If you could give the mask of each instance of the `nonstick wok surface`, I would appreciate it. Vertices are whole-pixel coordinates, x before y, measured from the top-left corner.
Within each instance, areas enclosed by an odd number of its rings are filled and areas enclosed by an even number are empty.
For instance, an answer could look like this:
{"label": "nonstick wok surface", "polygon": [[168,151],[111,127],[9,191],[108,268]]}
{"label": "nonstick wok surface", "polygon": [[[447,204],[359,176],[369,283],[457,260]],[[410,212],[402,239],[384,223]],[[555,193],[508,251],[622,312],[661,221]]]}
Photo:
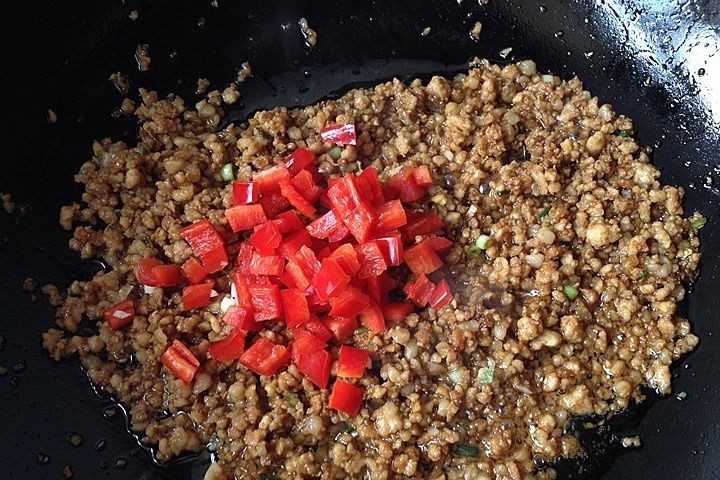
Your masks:
{"label": "nonstick wok surface", "polygon": [[[700,276],[684,308],[701,340],[700,348],[675,366],[674,394],[662,399],[648,391],[648,401],[592,433],[577,425],[587,451],[584,459],[558,463],[560,478],[720,478],[719,346],[717,339],[720,223],[720,7],[714,2],[604,0],[600,1],[493,1],[485,6],[474,0],[301,2],[296,0],[252,2],[168,0],[149,1],[69,1],[4,2],[0,8],[0,104],[3,108],[0,148],[0,191],[12,193],[16,204],[27,206],[27,215],[0,213],[0,333],[5,339],[0,365],[10,369],[0,380],[0,477],[16,479],[57,479],[67,464],[77,478],[146,479],[203,478],[207,455],[159,468],[127,432],[121,410],[111,416],[112,399],[95,394],[76,361],[54,364],[40,346],[41,333],[53,324],[53,312],[41,294],[36,302],[20,287],[26,276],[65,288],[71,280],[90,276],[101,265],[83,262],[66,247],[69,236],[57,223],[59,206],[79,199],[80,189],[73,181],[74,172],[90,157],[92,139],[107,136],[133,142],[136,127],[131,120],[110,118],[122,98],[107,78],[118,70],[129,75],[134,97],[140,85],[164,94],[175,91],[193,104],[196,78],[205,76],[219,89],[232,81],[241,62],[250,60],[256,76],[241,87],[242,101],[228,115],[236,120],[259,108],[307,104],[357,85],[367,85],[396,76],[403,79],[462,71],[473,56],[499,61],[533,58],[540,69],[568,78],[578,74],[589,90],[636,120],[639,141],[654,148],[653,161],[662,170],[662,181],[686,188],[686,211],[700,210],[709,220],[701,234],[703,259]],[[138,43],[150,44],[152,64],[149,72],[138,72],[132,56]],[[319,36],[316,48],[306,48],[296,21],[304,15]],[[629,450],[620,446],[621,437],[640,434],[643,447]],[[467,34],[476,20],[484,23],[479,43]],[[46,121],[48,107],[58,113],[57,124]],[[68,437],[80,433],[82,444],[74,447]],[[127,18],[133,8],[141,12],[137,22]],[[513,47],[507,60],[498,54],[505,47]],[[430,35],[420,35],[429,25]]]}

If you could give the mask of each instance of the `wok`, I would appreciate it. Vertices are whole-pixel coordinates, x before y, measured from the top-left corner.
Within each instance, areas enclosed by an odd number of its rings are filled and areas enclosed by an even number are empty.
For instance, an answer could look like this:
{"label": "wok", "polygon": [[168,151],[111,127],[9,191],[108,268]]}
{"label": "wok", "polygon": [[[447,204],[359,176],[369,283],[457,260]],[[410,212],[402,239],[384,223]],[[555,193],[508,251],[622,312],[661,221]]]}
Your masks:
{"label": "wok", "polygon": [[[80,197],[72,176],[91,153],[91,140],[105,136],[132,141],[136,132],[131,119],[110,117],[122,98],[107,77],[118,70],[129,75],[134,96],[139,86],[180,94],[190,103],[196,102],[195,80],[202,75],[221,88],[234,79],[240,63],[249,59],[256,75],[241,88],[243,99],[228,115],[236,120],[261,107],[307,104],[349,88],[395,77],[406,79],[460,71],[474,55],[501,62],[525,58],[537,60],[538,68],[568,78],[577,73],[593,93],[635,119],[641,144],[652,146],[664,182],[685,187],[687,212],[699,209],[709,220],[702,232],[702,271],[684,308],[702,342],[697,350],[674,367],[673,395],[662,399],[648,391],[648,400],[593,432],[577,424],[586,451],[582,459],[557,463],[560,478],[720,478],[719,346],[716,334],[720,297],[716,290],[720,276],[720,158],[720,6],[711,0],[661,0],[638,2],[632,0],[512,1],[493,0],[487,6],[474,0],[391,1],[249,2],[168,0],[149,1],[3,1],[0,11],[2,125],[0,191],[12,193],[18,207],[12,215],[0,211],[0,336],[5,337],[0,364],[10,370],[0,381],[0,461],[5,479],[58,479],[67,464],[77,478],[146,479],[201,478],[208,461],[206,454],[159,468],[126,431],[122,412],[110,416],[111,398],[95,394],[76,361],[54,364],[40,347],[40,335],[53,321],[53,312],[41,294],[36,302],[20,286],[26,277],[65,287],[73,279],[86,278],[102,265],[82,262],[65,247],[69,236],[57,224],[59,207]],[[132,56],[138,43],[150,44],[151,70],[139,73]],[[319,36],[316,48],[306,47],[296,21],[305,16]],[[642,448],[623,449],[620,438],[640,434]],[[484,24],[479,42],[473,41],[467,33],[476,20]],[[46,121],[49,108],[58,114],[55,125]],[[136,22],[127,17],[132,8],[140,11]],[[71,433],[81,434],[81,445],[73,445]],[[513,49],[506,57],[498,55],[506,46]]]}

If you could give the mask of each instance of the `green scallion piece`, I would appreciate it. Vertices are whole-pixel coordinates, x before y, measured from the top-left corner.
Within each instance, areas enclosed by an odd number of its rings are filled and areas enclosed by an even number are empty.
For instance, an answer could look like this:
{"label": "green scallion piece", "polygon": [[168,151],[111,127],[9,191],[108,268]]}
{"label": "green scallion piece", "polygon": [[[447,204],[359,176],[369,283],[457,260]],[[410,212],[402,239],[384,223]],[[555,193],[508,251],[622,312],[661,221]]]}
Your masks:
{"label": "green scallion piece", "polygon": [[563,287],[563,291],[566,296],[571,300],[573,300],[577,297],[579,293],[577,289],[573,286],[569,285],[567,285]]}
{"label": "green scallion piece", "polygon": [[492,383],[494,378],[494,367],[483,367],[478,370],[477,380],[479,384],[484,385]]}
{"label": "green scallion piece", "polygon": [[223,180],[227,182],[233,181],[234,179],[234,166],[232,163],[228,163],[224,165],[223,165],[220,171],[220,175]]}
{"label": "green scallion piece", "polygon": [[255,127],[255,131],[259,136],[265,140],[269,141],[273,141],[273,136],[263,129],[259,127]]}
{"label": "green scallion piece", "polygon": [[472,259],[478,256],[482,251],[482,250],[475,245],[473,243],[468,249],[466,254],[468,259]]}
{"label": "green scallion piece", "polygon": [[332,148],[326,153],[334,160],[337,161],[340,157],[342,153],[342,149],[340,147],[336,146]]}
{"label": "green scallion piece", "polygon": [[540,210],[538,214],[540,219],[541,220],[550,214],[551,207],[546,207],[541,210]]}
{"label": "green scallion piece", "polygon": [[632,133],[631,131],[627,130],[616,130],[613,134],[613,135],[625,138],[630,137],[631,137]]}
{"label": "green scallion piece", "polygon": [[339,425],[342,432],[347,434],[351,434],[355,432],[356,431],[355,426],[347,422],[341,422]]}
{"label": "green scallion piece", "polygon": [[363,335],[368,332],[369,332],[369,328],[365,326],[362,326],[355,330],[355,334],[359,335]]}
{"label": "green scallion piece", "polygon": [[295,407],[299,402],[299,398],[297,394],[293,393],[289,393],[291,394],[287,394],[284,398],[285,402],[291,407]]}
{"label": "green scallion piece", "polygon": [[499,197],[505,196],[509,194],[509,190],[507,189],[502,189],[496,192],[497,196],[501,196]]}
{"label": "green scallion piece", "polygon": [[453,454],[457,456],[468,457],[475,457],[473,458],[479,457],[479,449],[472,445],[461,443],[457,443],[453,448]]}
{"label": "green scallion piece", "polygon": [[697,231],[701,229],[706,225],[707,221],[706,217],[705,217],[701,215],[695,217],[691,223],[691,228],[692,226],[693,230]]}
{"label": "green scallion piece", "polygon": [[649,277],[650,275],[651,274],[647,271],[643,271],[640,277],[639,276],[639,280],[643,280]]}
{"label": "green scallion piece", "polygon": [[484,234],[479,236],[476,240],[475,245],[478,249],[482,250],[486,250],[489,245],[491,238],[490,236]]}

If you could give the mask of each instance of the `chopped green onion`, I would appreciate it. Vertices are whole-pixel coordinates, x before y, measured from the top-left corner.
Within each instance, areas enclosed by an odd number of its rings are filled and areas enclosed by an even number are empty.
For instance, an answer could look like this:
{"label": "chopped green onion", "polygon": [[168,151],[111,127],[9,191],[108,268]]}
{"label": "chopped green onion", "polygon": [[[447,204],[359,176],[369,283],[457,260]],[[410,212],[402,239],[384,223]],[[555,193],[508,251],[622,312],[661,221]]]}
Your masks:
{"label": "chopped green onion", "polygon": [[639,276],[639,280],[643,280],[649,277],[650,273],[647,271],[643,271],[640,277]]}
{"label": "chopped green onion", "polygon": [[467,257],[468,259],[472,259],[479,255],[482,251],[480,248],[475,245],[472,245],[468,248],[467,253]]}
{"label": "chopped green onion", "polygon": [[336,146],[335,146],[328,151],[328,155],[334,160],[338,160],[340,157],[342,153],[342,149],[340,147]]}
{"label": "chopped green onion", "polygon": [[255,132],[261,137],[265,140],[269,141],[273,141],[273,136],[263,129],[259,127],[255,127]]}
{"label": "chopped green onion", "polygon": [[549,213],[551,209],[551,207],[546,207],[539,211],[538,215],[541,220],[547,216],[548,216]]}
{"label": "chopped green onion", "polygon": [[233,181],[234,179],[234,166],[232,163],[228,163],[224,165],[223,165],[220,171],[220,175],[223,180],[227,182]]}
{"label": "chopped green onion", "polygon": [[613,135],[625,138],[630,137],[631,137],[632,133],[631,131],[627,130],[616,130],[613,134]]}
{"label": "chopped green onion", "polygon": [[478,376],[477,374],[478,383],[482,385],[491,384],[494,378],[494,372],[495,368],[491,366],[483,367],[478,370]]}
{"label": "chopped green onion", "polygon": [[475,246],[479,249],[482,250],[486,250],[488,246],[491,239],[491,237],[483,234],[478,237],[475,242]]}
{"label": "chopped green onion", "polygon": [[503,197],[501,196],[505,196],[509,194],[509,190],[507,189],[503,189],[496,192],[497,195]]}
{"label": "chopped green onion", "polygon": [[362,326],[355,330],[355,334],[359,335],[363,335],[368,332],[369,332],[369,328],[365,326]]}
{"label": "chopped green onion", "polygon": [[343,421],[339,425],[342,432],[348,434],[352,434],[356,431],[355,426],[351,424]]}
{"label": "chopped green onion", "polygon": [[703,215],[699,215],[695,217],[691,223],[691,228],[692,226],[693,230],[697,231],[701,229],[706,225],[707,221],[706,216],[705,218]]}
{"label": "chopped green onion", "polygon": [[291,407],[295,407],[299,402],[299,398],[297,394],[293,393],[289,393],[291,394],[287,394],[284,398],[285,402]]}
{"label": "chopped green onion", "polygon": [[468,457],[479,457],[479,449],[472,445],[461,443],[457,443],[453,448],[453,454],[457,456]]}
{"label": "chopped green onion", "polygon": [[579,292],[578,292],[577,288],[574,287],[570,285],[567,285],[563,287],[563,291],[566,296],[571,300],[573,300],[577,297]]}
{"label": "chopped green onion", "polygon": [[453,383],[457,385],[461,383],[465,370],[464,368],[459,368],[449,372],[448,376]]}

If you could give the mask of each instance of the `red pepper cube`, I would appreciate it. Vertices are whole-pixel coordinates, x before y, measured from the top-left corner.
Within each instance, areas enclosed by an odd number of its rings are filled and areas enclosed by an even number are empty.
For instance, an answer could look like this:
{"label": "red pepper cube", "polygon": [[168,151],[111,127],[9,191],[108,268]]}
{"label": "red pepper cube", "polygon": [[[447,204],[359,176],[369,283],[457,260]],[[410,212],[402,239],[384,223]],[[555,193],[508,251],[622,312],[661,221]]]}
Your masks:
{"label": "red pepper cube", "polygon": [[268,221],[262,206],[254,204],[252,205],[240,205],[229,208],[225,210],[225,215],[232,230],[237,233],[237,232],[249,230]]}
{"label": "red pepper cube", "polygon": [[355,177],[352,175],[346,175],[328,187],[327,194],[328,201],[338,219],[343,219],[349,217],[362,200],[355,184]]}
{"label": "red pepper cube", "polygon": [[179,379],[188,386],[192,381],[201,363],[184,344],[178,340],[174,340],[172,344],[164,353],[162,357],[162,363],[167,368]]}
{"label": "red pepper cube", "polygon": [[306,297],[305,298],[304,292],[298,289],[285,289],[280,292],[284,311],[287,328],[295,328],[310,320],[310,314]]}
{"label": "red pepper cube", "polygon": [[282,240],[278,249],[278,253],[289,260],[294,258],[302,246],[309,248],[312,247],[312,239],[306,230],[302,229],[292,233],[286,238]]}
{"label": "red pepper cube", "polygon": [[234,305],[229,307],[222,317],[222,321],[226,324],[232,326],[235,330],[250,331],[261,331],[262,325],[254,320],[254,316],[251,308],[249,308],[237,305]]}
{"label": "red pepper cube", "polygon": [[305,329],[296,328],[291,330],[294,340],[292,347],[292,361],[297,365],[299,359],[303,357],[324,349],[326,346],[326,341],[319,338]]}
{"label": "red pepper cube", "polygon": [[302,214],[309,217],[315,214],[316,208],[304,198],[302,194],[294,187],[290,181],[282,181],[280,184],[280,190],[282,195],[287,199],[290,204]]}
{"label": "red pepper cube", "polygon": [[360,313],[359,318],[361,324],[376,333],[383,333],[386,329],[386,325],[384,315],[380,307],[375,301],[371,300],[368,307]]}
{"label": "red pepper cube", "polygon": [[332,296],[337,294],[349,284],[350,278],[337,263],[337,261],[331,258],[326,258],[322,263],[320,268],[311,283],[321,301],[326,301]]}
{"label": "red pepper cube", "polygon": [[271,221],[276,224],[281,234],[283,235],[303,229],[304,225],[296,211],[292,210],[283,212],[275,216]]}
{"label": "red pepper cube", "polygon": [[207,272],[199,261],[195,257],[191,257],[182,265],[181,269],[183,274],[188,281],[193,284],[199,283],[204,280],[207,276]]}
{"label": "red pepper cube", "polygon": [[357,277],[361,279],[377,276],[386,271],[388,266],[383,253],[377,242],[371,241],[355,246],[356,251],[360,265],[360,269],[358,272]]}
{"label": "red pepper cube", "polygon": [[388,186],[396,191],[400,200],[405,203],[409,203],[414,202],[422,198],[425,194],[425,189],[416,184],[413,173],[414,169],[411,167],[403,167],[399,172],[388,179],[387,186]]}
{"label": "red pepper cube", "polygon": [[199,308],[205,307],[211,303],[211,295],[214,285],[214,281],[210,281],[208,282],[187,286],[183,288],[182,297],[182,303],[183,311],[188,311]]}
{"label": "red pepper cube", "polygon": [[453,242],[446,238],[441,236],[431,235],[425,239],[432,247],[438,254],[446,253],[452,248]]}
{"label": "red pepper cube", "polygon": [[340,223],[335,230],[331,232],[327,239],[330,242],[335,243],[340,242],[344,240],[349,236],[350,232],[349,228],[343,223]]}
{"label": "red pepper cube", "polygon": [[152,273],[152,269],[158,266],[162,265],[162,262],[156,259],[152,258],[143,258],[138,261],[137,267],[135,273],[138,281],[141,285],[154,286],[158,286],[155,278]]}
{"label": "red pepper cube", "polygon": [[252,298],[248,287],[249,283],[247,279],[247,273],[235,272],[232,275],[232,284],[235,290],[235,294],[237,297],[238,305],[245,308],[252,309]]}
{"label": "red pepper cube", "polygon": [[341,345],[339,352],[339,358],[337,366],[337,375],[342,377],[355,378],[360,378],[364,375],[365,369],[370,358],[368,351],[347,345]]}
{"label": "red pepper cube", "polygon": [[326,319],[326,326],[331,331],[337,342],[341,343],[353,337],[355,330],[359,327],[356,318],[331,317],[331,316]]}
{"label": "red pepper cube", "polygon": [[403,251],[403,243],[400,234],[393,234],[374,239],[380,248],[386,259],[388,266],[398,266],[402,263]]}
{"label": "red pepper cube", "polygon": [[268,196],[275,193],[279,192],[279,185],[281,181],[290,179],[290,171],[283,165],[276,165],[268,169],[258,172],[253,175],[253,181],[258,188],[260,193],[264,196]]}
{"label": "red pepper cube", "polygon": [[356,275],[361,267],[357,255],[357,253],[351,244],[347,243],[338,247],[330,254],[330,258],[334,259],[347,275],[352,277]]}
{"label": "red pepper cube", "polygon": [[352,234],[359,243],[365,242],[370,236],[371,231],[377,218],[377,216],[374,210],[370,204],[366,202],[361,202],[352,212],[349,216],[344,219],[344,222]]}
{"label": "red pepper cube", "polygon": [[382,188],[378,176],[377,171],[373,166],[369,166],[357,177],[356,181],[357,187],[364,199],[370,202],[373,207],[378,207],[386,202],[385,200]]}
{"label": "red pepper cube", "polygon": [[255,321],[259,322],[264,321],[282,318],[283,315],[282,304],[279,287],[276,285],[272,284],[270,285],[250,285],[248,288],[250,295],[255,317]]}
{"label": "red pepper cube", "polygon": [[300,171],[305,170],[309,167],[313,166],[313,162],[315,161],[315,154],[303,146],[296,149],[289,155],[285,159],[285,166],[288,170],[290,175],[293,176],[297,175]]}
{"label": "red pepper cube", "polygon": [[276,255],[264,256],[259,254],[258,252],[254,252],[250,264],[249,273],[253,275],[278,276],[282,274],[285,262],[282,256]]}
{"label": "red pepper cube", "polygon": [[241,205],[245,205],[257,202],[259,198],[259,190],[255,183],[251,182],[235,181],[232,184],[232,200],[233,206]]}
{"label": "red pepper cube", "polygon": [[430,171],[427,165],[422,165],[413,169],[413,179],[415,183],[418,187],[425,188],[432,186],[434,182]]}
{"label": "red pepper cube", "polygon": [[397,323],[405,320],[407,316],[415,311],[415,305],[408,303],[400,303],[390,302],[381,307],[384,318],[389,322]]}
{"label": "red pepper cube", "polygon": [[117,330],[127,325],[131,324],[135,317],[134,304],[133,299],[127,299],[107,309],[103,312],[104,318],[108,325],[113,330]]}
{"label": "red pepper cube", "polygon": [[383,234],[389,232],[394,231],[407,224],[407,216],[404,208],[399,200],[391,200],[378,207],[377,212],[377,219],[375,227],[375,232],[378,234]]}
{"label": "red pepper cube", "polygon": [[271,218],[285,211],[290,207],[290,202],[279,192],[277,193],[270,194],[260,197],[259,202],[267,218]]}
{"label": "red pepper cube", "polygon": [[320,239],[327,239],[331,234],[341,223],[336,216],[334,212],[331,210],[314,220],[305,227],[308,232],[312,237]]}
{"label": "red pepper cube", "polygon": [[409,211],[407,216],[408,224],[402,229],[402,233],[407,242],[414,242],[416,237],[420,235],[435,234],[441,232],[443,227],[443,223],[441,218],[433,212],[426,212],[422,213],[414,212],[410,215]]}
{"label": "red pepper cube", "polygon": [[420,243],[407,248],[404,253],[403,258],[410,270],[417,275],[427,275],[435,271],[441,267],[443,263],[428,240],[423,240]]}
{"label": "red pepper cube", "polygon": [[238,359],[244,351],[245,341],[245,332],[241,330],[236,329],[220,341],[210,343],[208,351],[208,355],[217,361],[226,362]]}
{"label": "red pepper cube", "polygon": [[330,303],[331,307],[330,314],[332,316],[348,318],[355,317],[368,307],[370,303],[369,297],[357,288],[350,285],[342,291],[330,299]]}
{"label": "red pepper cube", "polygon": [[298,263],[294,259],[289,259],[285,266],[285,269],[283,273],[288,275],[288,277],[292,279],[292,281],[296,288],[304,292],[305,292],[310,285],[310,280],[305,273]]}
{"label": "red pepper cube", "polygon": [[423,274],[419,274],[413,281],[407,283],[403,289],[408,298],[412,301],[419,307],[425,307],[428,303],[435,289],[435,285]]}
{"label": "red pepper cube", "polygon": [[386,271],[378,276],[367,278],[365,288],[370,298],[380,305],[388,304],[389,298],[389,288],[387,275]]}
{"label": "red pepper cube", "polygon": [[315,315],[311,314],[311,317],[309,321],[302,326],[307,331],[311,333],[321,340],[327,342],[333,338],[333,334],[321,320]]}
{"label": "red pepper cube", "polygon": [[282,240],[282,236],[276,224],[272,221],[268,221],[255,227],[253,232],[250,237],[251,244],[261,253],[267,255],[274,253],[274,252],[280,244]]}
{"label": "red pepper cube", "polygon": [[312,174],[306,170],[302,170],[292,178],[291,182],[297,191],[302,195],[304,199],[311,203],[316,202],[322,193],[322,188],[315,184]]}
{"label": "red pepper cube", "polygon": [[335,381],[329,400],[328,407],[352,415],[357,415],[361,407],[365,389],[339,379]]}
{"label": "red pepper cube", "polygon": [[335,124],[321,129],[320,135],[322,140],[327,143],[333,143],[337,145],[356,145],[356,139],[355,124]]}
{"label": "red pepper cube", "polygon": [[172,264],[167,265],[163,264],[152,268],[151,273],[154,278],[157,282],[155,286],[164,287],[170,287],[182,283],[183,278],[180,266]]}
{"label": "red pepper cube", "polygon": [[299,370],[315,385],[322,389],[326,389],[329,378],[331,368],[332,360],[328,351],[324,350],[320,350],[311,354],[300,357],[296,364]]}
{"label": "red pepper cube", "polygon": [[181,229],[180,234],[190,245],[194,253],[200,260],[208,273],[214,273],[221,270],[229,263],[224,240],[220,234],[208,220],[203,219]]}
{"label": "red pepper cube", "polygon": [[290,354],[285,346],[276,344],[272,342],[264,337],[259,337],[252,346],[243,352],[239,359],[240,363],[252,371],[260,375],[266,376],[270,376],[289,363],[290,359]]}
{"label": "red pepper cube", "polygon": [[429,300],[429,303],[432,308],[439,309],[450,303],[452,299],[452,292],[449,285],[445,279],[442,279],[438,284]]}
{"label": "red pepper cube", "polygon": [[295,255],[295,260],[302,269],[308,279],[313,279],[318,273],[321,267],[321,262],[317,258],[313,250],[304,245],[300,247]]}

